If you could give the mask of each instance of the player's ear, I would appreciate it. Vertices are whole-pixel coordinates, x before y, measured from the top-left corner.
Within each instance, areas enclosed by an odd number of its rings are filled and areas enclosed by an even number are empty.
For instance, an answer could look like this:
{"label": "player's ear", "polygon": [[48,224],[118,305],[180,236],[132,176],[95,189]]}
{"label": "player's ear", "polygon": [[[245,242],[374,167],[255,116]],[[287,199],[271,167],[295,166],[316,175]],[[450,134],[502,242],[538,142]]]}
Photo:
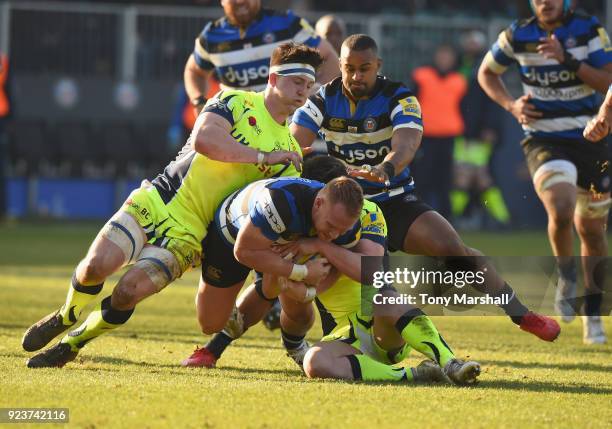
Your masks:
{"label": "player's ear", "polygon": [[379,72],[381,70],[383,62],[381,58],[379,56],[377,59],[377,72]]}
{"label": "player's ear", "polygon": [[270,73],[269,76],[268,82],[271,87],[275,87],[276,86],[277,76],[275,73]]}

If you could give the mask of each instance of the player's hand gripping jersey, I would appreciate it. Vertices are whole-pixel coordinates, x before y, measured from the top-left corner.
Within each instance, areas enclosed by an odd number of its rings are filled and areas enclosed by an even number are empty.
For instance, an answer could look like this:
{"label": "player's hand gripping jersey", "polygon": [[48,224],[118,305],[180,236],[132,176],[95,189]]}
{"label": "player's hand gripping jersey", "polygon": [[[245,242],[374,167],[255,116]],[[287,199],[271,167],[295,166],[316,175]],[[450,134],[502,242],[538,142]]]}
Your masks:
{"label": "player's hand gripping jersey", "polygon": [[[333,286],[317,296],[316,301],[322,319],[324,335],[328,335],[338,326],[344,326],[348,324],[348,316],[354,313],[359,313],[362,305],[362,287],[361,283],[354,280],[343,274],[342,274]],[[365,199],[360,218],[360,226],[361,230],[360,239],[365,239],[370,240],[386,248],[386,243],[387,229],[385,219],[381,210],[376,204]],[[365,289],[373,287],[365,285]]]}
{"label": "player's hand gripping jersey", "polygon": [[[370,311],[374,294],[379,291],[370,285],[364,285],[342,274],[332,287],[318,295],[315,300],[321,318],[323,334],[322,341],[328,341],[341,340],[361,351],[367,355],[381,362],[392,364],[402,360],[410,353],[410,348],[406,345],[392,355],[383,350],[376,342],[373,327],[373,318]],[[381,210],[375,203],[365,200],[360,219],[361,227],[361,239],[367,239],[381,245],[385,246],[387,232],[385,219]]]}
{"label": "player's hand gripping jersey", "polygon": [[264,88],[268,79],[270,58],[274,49],[280,44],[291,41],[313,47],[317,47],[321,41],[307,21],[295,15],[291,11],[283,12],[262,9],[260,16],[244,31],[230,23],[226,17],[207,24],[195,42],[194,57],[199,66],[206,71],[216,68],[223,89],[237,88],[258,91]]}
{"label": "player's hand gripping jersey", "polygon": [[[323,87],[307,101],[305,105],[294,113],[293,122],[319,134],[326,143],[329,154],[353,166],[378,165],[391,150],[391,140],[393,131],[405,127],[423,130],[420,106],[416,98],[403,84],[391,81],[379,75],[373,93],[366,99],[360,99],[357,104],[344,94],[341,77],[336,79]],[[389,186],[356,178],[362,187],[367,198],[377,202],[383,201],[413,189],[414,182],[410,174],[410,170],[408,166],[402,171],[398,171]]]}
{"label": "player's hand gripping jersey", "polygon": [[[318,192],[324,187],[323,183],[300,178],[284,178],[264,180],[253,183],[241,190],[236,192],[224,201],[215,215],[215,222],[228,244],[234,244],[240,228],[250,220],[254,225],[258,227],[265,237],[279,244],[285,244],[303,237],[312,237],[317,235],[312,218],[312,208]],[[360,233],[360,226],[359,221],[353,228],[332,242],[345,247],[352,247],[359,241]]]}
{"label": "player's hand gripping jersey", "polygon": [[524,93],[532,95],[531,102],[537,110],[543,112],[543,117],[522,126],[526,134],[541,137],[573,139],[582,139],[582,131],[591,117],[597,112],[598,100],[595,90],[587,85],[572,71],[554,59],[548,59],[536,51],[541,38],[550,37],[553,33],[564,48],[578,60],[585,62],[595,68],[600,68],[612,62],[612,46],[607,33],[595,17],[569,12],[562,25],[550,34],[539,27],[536,17],[524,20],[516,21],[499,35],[498,39],[485,58],[486,64],[490,70],[501,74],[514,62],[518,62]]}
{"label": "player's hand gripping jersey", "polygon": [[[177,157],[152,182],[133,192],[126,203],[127,210],[136,218],[146,231],[150,243],[166,248],[172,238],[178,238],[190,245],[188,264],[198,264],[202,240],[206,235],[208,225],[213,221],[215,210],[230,193],[258,179],[282,176],[300,176],[293,165],[263,165],[243,163],[229,163],[216,161],[196,152],[193,147],[194,133]],[[298,144],[291,135],[287,126],[279,124],[271,117],[264,104],[263,94],[236,90],[221,92],[217,98],[211,99],[203,111],[217,114],[229,121],[232,126],[231,133],[236,140],[245,145],[266,152],[277,150],[300,151]],[[200,115],[193,129],[198,130],[203,119]],[[184,249],[177,253],[187,253]]]}

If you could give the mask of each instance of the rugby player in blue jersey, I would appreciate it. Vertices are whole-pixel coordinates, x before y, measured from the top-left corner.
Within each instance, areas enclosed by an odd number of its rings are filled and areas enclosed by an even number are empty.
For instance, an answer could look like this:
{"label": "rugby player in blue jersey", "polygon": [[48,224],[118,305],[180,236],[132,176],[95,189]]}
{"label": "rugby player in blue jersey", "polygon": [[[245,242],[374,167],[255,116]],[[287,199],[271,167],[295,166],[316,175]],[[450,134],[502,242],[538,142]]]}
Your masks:
{"label": "rugby player in blue jersey", "polygon": [[295,15],[290,11],[280,12],[262,8],[260,0],[222,0],[221,4],[226,15],[216,21],[207,23],[195,42],[195,47],[186,64],[184,74],[185,89],[193,105],[199,113],[206,101],[207,85],[208,77],[215,69],[220,79],[222,89],[237,89],[259,91],[264,89],[268,80],[270,56],[277,45],[290,41],[318,48],[324,62],[318,71],[317,81],[324,84],[340,74],[337,54],[329,43],[317,35],[307,21]]}
{"label": "rugby player in blue jersey", "polygon": [[[522,144],[535,189],[548,214],[548,234],[552,250],[558,261],[559,273],[555,301],[556,310],[567,323],[574,318],[577,310],[576,295],[577,271],[573,255],[573,224],[580,240],[585,284],[584,315],[584,343],[604,343],[606,339],[600,315],[607,249],[606,229],[610,203],[610,181],[607,142],[602,138],[594,143],[583,139],[584,128],[597,111],[597,92],[605,93],[612,82],[612,47],[608,34],[595,17],[574,13],[570,0],[531,0],[530,4],[534,14],[530,19],[516,21],[503,31],[483,61],[479,71],[479,82],[490,97],[515,116],[526,134]],[[515,100],[507,91],[500,77],[514,61],[518,64],[525,95]]]}
{"label": "rugby player in blue jersey", "polygon": [[[366,198],[378,204],[387,220],[389,250],[432,256],[445,256],[450,263],[457,257],[473,257],[477,261],[484,261],[480,252],[466,246],[451,225],[438,213],[418,199],[414,192],[414,185],[409,166],[420,144],[423,128],[419,103],[414,95],[401,83],[393,82],[378,74],[381,65],[376,42],[367,35],[357,34],[346,38],[341,49],[341,77],[325,85],[294,114],[291,130],[302,147],[309,147],[319,133],[327,145],[329,154],[344,161],[355,169]],[[484,291],[491,295],[508,297],[508,304],[501,306],[516,325],[544,340],[552,342],[561,330],[556,320],[530,312],[519,300],[510,286],[501,279],[492,266],[488,264]]]}

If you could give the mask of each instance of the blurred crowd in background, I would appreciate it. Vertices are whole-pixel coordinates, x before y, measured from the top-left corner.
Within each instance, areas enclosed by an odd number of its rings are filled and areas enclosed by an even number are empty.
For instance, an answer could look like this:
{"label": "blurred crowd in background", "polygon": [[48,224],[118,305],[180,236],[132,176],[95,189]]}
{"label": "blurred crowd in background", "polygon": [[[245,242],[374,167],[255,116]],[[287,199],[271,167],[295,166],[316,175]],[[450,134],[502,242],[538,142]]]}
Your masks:
{"label": "blurred crowd in background", "polygon": [[[65,0],[67,8],[55,10],[44,7],[45,2],[28,2],[35,6],[10,10],[9,55],[0,75],[0,83],[9,107],[0,111],[0,164],[9,183],[0,189],[32,191],[32,178],[114,179],[137,180],[157,174],[184,143],[195,118],[182,87],[183,68],[198,33],[208,19],[199,16],[140,14],[130,28],[129,13],[124,13],[125,4],[165,6],[206,6],[219,16],[223,13],[217,0],[113,0],[112,5],[121,5],[122,13],[86,8],[90,5],[100,6],[104,2]],[[418,187],[424,199],[461,227],[506,229],[512,226],[538,226],[532,219],[545,219],[535,200],[518,143],[522,132],[510,117],[484,94],[476,80],[476,70],[496,34],[513,19],[529,14],[527,1],[519,0],[505,2],[444,0],[362,0],[276,0],[263,3],[265,7],[303,11],[312,24],[325,11],[355,14],[389,13],[433,17],[424,25],[413,17],[403,32],[401,17],[382,18],[378,27],[385,74],[412,87],[420,100],[426,120],[423,147],[413,165]],[[0,212],[14,216],[33,215],[31,202],[20,203],[25,209],[11,209],[11,195],[0,195]],[[363,32],[373,28],[366,14],[346,20],[348,33]],[[593,14],[603,16],[603,0],[581,0],[579,5]],[[80,13],[68,13],[71,2],[84,6]],[[535,208],[528,222],[520,213]],[[510,77],[509,86],[518,89],[518,80]],[[493,25],[488,17],[499,17],[499,24]],[[444,21],[446,16],[453,16],[452,26]],[[125,33],[131,29],[135,35],[132,41]]]}

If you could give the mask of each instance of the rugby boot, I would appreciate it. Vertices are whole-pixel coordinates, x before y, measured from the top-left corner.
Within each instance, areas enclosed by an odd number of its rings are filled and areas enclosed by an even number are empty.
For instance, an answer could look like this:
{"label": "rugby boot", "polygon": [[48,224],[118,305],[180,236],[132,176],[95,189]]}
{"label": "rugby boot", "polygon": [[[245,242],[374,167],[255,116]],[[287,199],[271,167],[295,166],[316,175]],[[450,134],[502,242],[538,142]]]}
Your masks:
{"label": "rugby boot", "polygon": [[430,360],[424,360],[416,367],[411,369],[413,376],[413,380],[418,383],[424,383],[443,382],[448,381],[441,367],[434,362]]}
{"label": "rugby boot", "polygon": [[606,344],[606,336],[603,327],[602,320],[600,316],[582,316],[583,328],[583,343],[588,345],[597,344]]}
{"label": "rugby boot", "polygon": [[45,346],[57,336],[72,326],[76,322],[72,322],[68,325],[64,324],[63,318],[60,314],[60,310],[57,310],[40,320],[29,328],[25,333],[22,339],[22,346],[24,350],[31,352],[39,350]]}
{"label": "rugby boot", "polygon": [[445,364],[443,371],[448,380],[457,385],[472,385],[478,382],[477,378],[480,374],[480,364],[473,361],[464,361],[457,359],[452,359]]}
{"label": "rugby boot", "polygon": [[78,352],[72,350],[71,345],[60,342],[52,347],[34,356],[27,361],[27,367],[32,368],[43,368],[56,367],[61,368],[67,363],[74,360],[77,356]]}
{"label": "rugby boot", "polygon": [[181,365],[185,367],[199,367],[214,368],[216,364],[217,358],[205,347],[200,348],[196,347],[196,348],[192,355],[182,361]]}
{"label": "rugby boot", "polygon": [[520,329],[530,333],[545,341],[554,341],[559,335],[561,329],[557,321],[549,317],[545,316],[530,311],[521,318]]}
{"label": "rugby boot", "polygon": [[262,320],[263,324],[267,329],[272,331],[280,328],[280,322],[281,306],[280,301],[276,299],[272,307],[266,314]]}

